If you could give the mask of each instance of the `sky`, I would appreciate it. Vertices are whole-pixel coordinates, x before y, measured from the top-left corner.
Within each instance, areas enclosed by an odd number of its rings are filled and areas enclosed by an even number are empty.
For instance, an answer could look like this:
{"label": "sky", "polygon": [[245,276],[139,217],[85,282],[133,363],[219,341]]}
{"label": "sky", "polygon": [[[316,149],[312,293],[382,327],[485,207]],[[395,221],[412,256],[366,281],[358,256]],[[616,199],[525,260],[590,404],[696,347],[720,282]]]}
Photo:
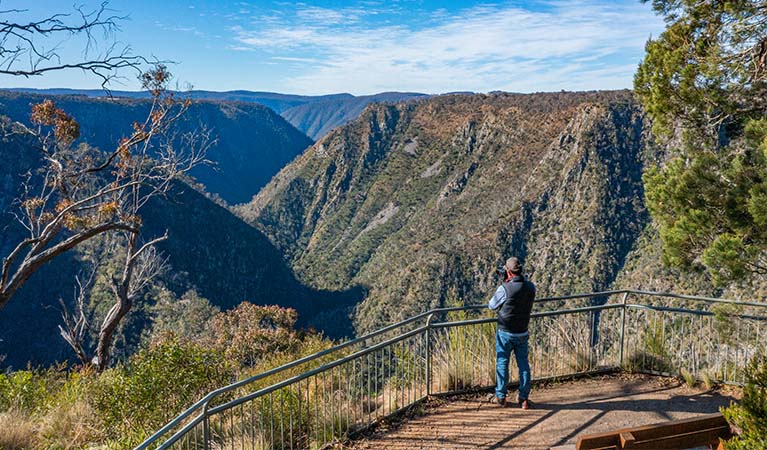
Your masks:
{"label": "sky", "polygon": [[[663,32],[664,22],[652,13],[650,6],[637,0],[554,0],[497,2],[412,0],[287,2],[281,1],[146,0],[111,0],[108,5],[115,15],[128,17],[119,21],[120,29],[110,36],[96,35],[98,43],[86,56],[92,57],[114,43],[131,46],[132,53],[174,62],[169,67],[180,87],[220,91],[240,89],[311,95],[346,92],[359,96],[387,91],[418,92],[433,94],[461,91],[485,92],[496,91],[525,92],[630,88],[636,67],[643,57],[646,40]],[[100,80],[79,70],[67,70],[28,79],[0,74],[0,87],[69,88],[100,88]],[[0,0],[0,12],[19,8],[26,11],[0,13],[1,19],[23,22],[57,13],[74,13],[70,2],[57,0]],[[84,57],[84,40],[75,37],[39,42],[49,48],[55,48],[65,62]],[[125,71],[123,78],[109,87],[119,90],[136,90],[140,87],[134,75]],[[84,10],[96,9],[101,1],[77,0]]]}

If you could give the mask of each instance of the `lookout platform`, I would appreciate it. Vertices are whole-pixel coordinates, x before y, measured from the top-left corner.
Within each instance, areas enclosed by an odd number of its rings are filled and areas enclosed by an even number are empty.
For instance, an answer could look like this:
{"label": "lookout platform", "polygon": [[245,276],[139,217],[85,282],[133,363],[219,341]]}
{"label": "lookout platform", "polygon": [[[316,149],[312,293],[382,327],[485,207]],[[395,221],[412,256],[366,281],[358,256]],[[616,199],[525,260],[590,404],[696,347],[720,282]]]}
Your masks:
{"label": "lookout platform", "polygon": [[[383,425],[349,444],[350,448],[357,450],[400,449],[404,450],[435,449],[544,449],[576,443],[578,435],[605,432],[617,429],[688,418],[703,414],[714,413],[739,397],[739,389],[731,387],[717,388],[710,390],[700,387],[691,388],[677,379],[644,375],[619,374],[578,380],[535,386],[530,399],[535,402],[534,409],[522,410],[515,406],[503,408],[488,402],[486,394],[442,400],[431,403],[424,408],[423,413],[395,424]],[[515,399],[512,391],[510,399]]]}

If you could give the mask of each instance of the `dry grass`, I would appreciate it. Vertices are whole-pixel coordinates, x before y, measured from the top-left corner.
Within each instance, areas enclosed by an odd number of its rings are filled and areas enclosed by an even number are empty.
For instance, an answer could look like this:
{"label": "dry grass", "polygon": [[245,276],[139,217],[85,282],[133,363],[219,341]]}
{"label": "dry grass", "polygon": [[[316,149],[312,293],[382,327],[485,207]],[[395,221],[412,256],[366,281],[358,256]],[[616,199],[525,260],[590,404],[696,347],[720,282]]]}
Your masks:
{"label": "dry grass", "polygon": [[54,407],[39,417],[32,417],[26,414],[12,410],[0,413],[0,449],[7,450],[42,448],[48,448],[60,450],[67,450],[87,447],[92,443],[97,442],[104,437],[95,419],[95,413],[87,403],[78,399],[71,403],[65,402]]}
{"label": "dry grass", "polygon": [[692,388],[696,386],[697,382],[697,378],[695,375],[685,368],[681,368],[680,370],[680,374],[687,386]]}
{"label": "dry grass", "polygon": [[95,419],[96,415],[91,406],[82,400],[78,399],[71,403],[64,403],[57,405],[49,411],[40,419],[40,436],[47,447],[65,450],[85,447],[90,443],[98,442],[104,437]]}
{"label": "dry grass", "polygon": [[716,382],[709,371],[708,370],[704,370],[701,374],[703,384],[707,390],[711,390],[712,389],[716,386]]}
{"label": "dry grass", "polygon": [[12,411],[0,413],[0,449],[7,450],[18,450],[34,448],[38,445],[38,430],[35,424],[27,417],[21,413]]}

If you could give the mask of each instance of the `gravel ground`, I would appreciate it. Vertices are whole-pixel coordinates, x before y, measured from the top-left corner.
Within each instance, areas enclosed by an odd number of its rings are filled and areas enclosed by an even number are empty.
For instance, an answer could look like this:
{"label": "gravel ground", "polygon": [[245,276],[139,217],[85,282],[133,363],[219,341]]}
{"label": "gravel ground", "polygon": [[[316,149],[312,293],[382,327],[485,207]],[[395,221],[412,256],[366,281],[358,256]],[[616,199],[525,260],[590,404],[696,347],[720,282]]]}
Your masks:
{"label": "gravel ground", "polygon": [[574,444],[580,434],[603,432],[621,428],[650,424],[715,412],[739,397],[739,390],[729,387],[718,389],[691,388],[676,379],[638,375],[617,375],[539,386],[535,386],[530,398],[535,402],[534,408],[526,411],[515,407],[502,408],[488,402],[486,396],[439,401],[429,405],[423,415],[407,419],[397,424],[382,425],[367,435],[342,447],[358,450],[397,449],[407,450],[430,449],[546,449],[565,444]]}

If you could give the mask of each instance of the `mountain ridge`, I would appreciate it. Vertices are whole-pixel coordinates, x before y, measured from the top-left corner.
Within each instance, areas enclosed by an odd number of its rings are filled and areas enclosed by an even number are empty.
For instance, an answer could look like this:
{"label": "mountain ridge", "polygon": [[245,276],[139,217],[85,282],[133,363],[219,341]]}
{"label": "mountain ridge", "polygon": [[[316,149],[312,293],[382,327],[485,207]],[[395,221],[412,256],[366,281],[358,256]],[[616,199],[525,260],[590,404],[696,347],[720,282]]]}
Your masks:
{"label": "mountain ridge", "polygon": [[[356,96],[346,93],[321,95],[313,96],[242,90],[222,91],[191,90],[177,93],[178,95],[196,100],[254,103],[262,104],[281,115],[294,126],[313,139],[317,139],[331,129],[338,127],[356,118],[365,105],[376,102],[399,102],[410,98],[427,97],[427,94],[404,92],[385,92],[361,96]],[[56,88],[42,89],[20,88],[9,88],[7,92],[27,93],[41,95],[63,95],[80,96],[88,98],[102,98],[108,96],[107,91],[95,89],[78,89]],[[149,93],[144,91],[116,91],[110,91],[113,97],[134,99],[149,98]]]}
{"label": "mountain ridge", "polygon": [[[206,151],[206,157],[214,165],[200,165],[190,172],[209,192],[219,196],[228,203],[238,203],[249,200],[273,175],[314,142],[291,125],[286,120],[263,105],[243,102],[218,102],[199,100],[193,102],[178,122],[177,129],[180,134],[207,130],[217,141]],[[133,122],[145,120],[151,103],[144,99],[127,99],[89,98],[74,96],[56,96],[56,104],[80,122],[83,142],[107,150],[128,133]],[[50,97],[42,95],[0,91],[0,114],[29,125],[31,105]]]}

